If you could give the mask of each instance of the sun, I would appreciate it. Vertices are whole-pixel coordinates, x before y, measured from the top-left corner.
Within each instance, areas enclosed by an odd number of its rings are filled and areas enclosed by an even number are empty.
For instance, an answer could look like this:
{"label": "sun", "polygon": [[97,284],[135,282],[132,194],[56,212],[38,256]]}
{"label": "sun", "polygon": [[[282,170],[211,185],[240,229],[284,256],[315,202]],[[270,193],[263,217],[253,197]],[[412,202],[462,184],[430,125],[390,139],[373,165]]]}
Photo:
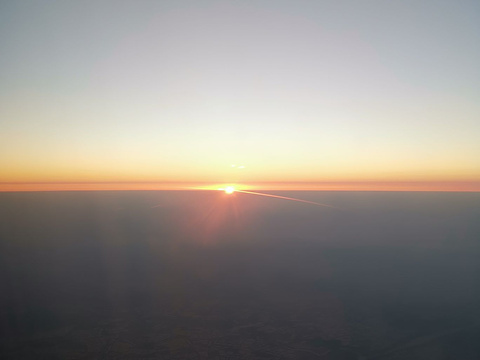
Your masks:
{"label": "sun", "polygon": [[227,186],[224,190],[226,194],[232,194],[235,190],[236,189],[232,186]]}

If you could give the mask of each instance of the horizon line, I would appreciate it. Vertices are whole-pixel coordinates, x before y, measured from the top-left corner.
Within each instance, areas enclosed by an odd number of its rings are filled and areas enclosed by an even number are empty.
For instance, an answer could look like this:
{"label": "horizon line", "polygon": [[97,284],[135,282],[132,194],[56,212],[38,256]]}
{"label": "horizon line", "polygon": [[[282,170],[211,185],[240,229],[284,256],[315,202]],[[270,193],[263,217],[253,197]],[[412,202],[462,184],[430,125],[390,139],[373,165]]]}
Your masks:
{"label": "horizon line", "polygon": [[0,192],[33,192],[56,191],[167,191],[190,190],[217,190],[222,187],[232,185],[243,190],[284,191],[410,191],[430,192],[434,191],[441,192],[480,192],[480,181],[421,181],[417,180],[405,181],[390,181],[365,180],[361,181],[296,181],[292,182],[284,181],[218,182],[188,182],[184,181],[170,182],[130,182],[126,181],[112,182],[104,181],[94,182],[90,181],[68,182],[53,181],[49,182],[0,182]]}

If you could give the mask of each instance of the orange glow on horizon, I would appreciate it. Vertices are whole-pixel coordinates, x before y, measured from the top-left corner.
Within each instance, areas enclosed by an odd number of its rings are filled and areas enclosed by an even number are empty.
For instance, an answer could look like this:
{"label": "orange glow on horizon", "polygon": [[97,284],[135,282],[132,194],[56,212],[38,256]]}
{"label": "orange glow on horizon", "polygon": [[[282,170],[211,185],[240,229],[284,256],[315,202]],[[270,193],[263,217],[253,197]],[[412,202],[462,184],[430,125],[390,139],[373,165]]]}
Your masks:
{"label": "orange glow on horizon", "polygon": [[0,183],[0,192],[43,191],[148,191],[171,190],[221,190],[229,194],[238,191],[250,191],[254,190],[267,191],[437,191],[460,192],[480,192],[480,181],[395,181],[359,181],[355,182],[341,181],[336,182],[331,181],[327,182],[263,182],[225,185],[208,183],[166,182],[49,182],[36,183],[18,182]]}

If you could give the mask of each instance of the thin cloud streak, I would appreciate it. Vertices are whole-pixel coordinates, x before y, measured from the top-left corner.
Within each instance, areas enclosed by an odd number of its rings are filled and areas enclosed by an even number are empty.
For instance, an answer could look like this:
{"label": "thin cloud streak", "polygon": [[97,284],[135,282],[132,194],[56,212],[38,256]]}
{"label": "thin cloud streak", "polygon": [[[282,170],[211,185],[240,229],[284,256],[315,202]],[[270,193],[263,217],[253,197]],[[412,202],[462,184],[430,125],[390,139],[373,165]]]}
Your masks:
{"label": "thin cloud streak", "polygon": [[235,192],[237,192],[255,195],[269,197],[287,200],[296,201],[310,204],[320,206],[326,207],[338,210],[341,210],[333,206],[326,204],[309,201],[300,199],[282,196],[270,194],[241,190],[235,190]]}

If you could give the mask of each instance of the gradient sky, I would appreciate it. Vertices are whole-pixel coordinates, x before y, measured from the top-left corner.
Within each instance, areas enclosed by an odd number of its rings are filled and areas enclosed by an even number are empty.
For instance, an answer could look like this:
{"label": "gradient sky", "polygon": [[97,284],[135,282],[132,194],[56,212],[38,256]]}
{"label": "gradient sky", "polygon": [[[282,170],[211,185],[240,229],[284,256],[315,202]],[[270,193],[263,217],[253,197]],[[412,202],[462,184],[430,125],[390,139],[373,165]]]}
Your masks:
{"label": "gradient sky", "polygon": [[327,1],[246,1],[11,1],[0,1],[0,182],[151,181],[209,181],[213,182],[294,181],[435,180],[439,181],[480,180],[480,4],[477,0]]}

